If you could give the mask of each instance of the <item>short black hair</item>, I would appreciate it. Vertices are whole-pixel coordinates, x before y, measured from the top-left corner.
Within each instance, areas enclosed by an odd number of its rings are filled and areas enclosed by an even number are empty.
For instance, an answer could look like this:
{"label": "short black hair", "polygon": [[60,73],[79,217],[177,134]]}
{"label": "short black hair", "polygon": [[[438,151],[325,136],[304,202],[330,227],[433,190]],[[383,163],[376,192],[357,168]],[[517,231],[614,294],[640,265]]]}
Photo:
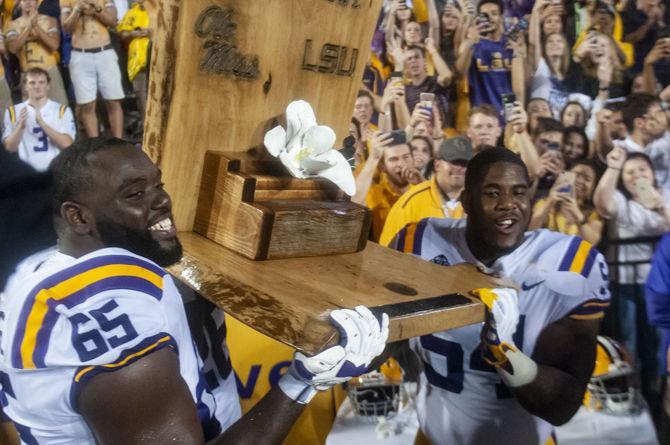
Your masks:
{"label": "short black hair", "polygon": [[545,117],[540,117],[537,121],[537,126],[533,136],[537,137],[541,134],[547,132],[558,132],[563,133],[565,128],[563,124],[559,121],[553,118]]}
{"label": "short black hair", "polygon": [[480,186],[489,169],[493,164],[502,162],[517,165],[523,170],[526,181],[530,184],[530,180],[527,167],[520,157],[508,149],[501,147],[496,147],[483,150],[476,154],[468,163],[465,175],[465,190],[475,190]]}
{"label": "short black hair", "polygon": [[373,106],[374,106],[374,101],[373,96],[367,91],[362,89],[358,91],[357,98],[363,97],[367,97],[370,101]]}
{"label": "short black hair", "polygon": [[478,14],[481,10],[481,7],[486,4],[493,3],[491,4],[495,4],[498,6],[501,13],[504,11],[504,7],[502,1],[500,0],[480,0],[480,1],[477,6],[477,10]]}
{"label": "short black hair", "polygon": [[651,105],[659,102],[659,99],[653,95],[645,93],[636,93],[628,96],[622,110],[623,114],[623,120],[629,133],[634,130],[634,120],[643,116],[647,113]]}
{"label": "short black hair", "polygon": [[51,163],[49,168],[52,172],[54,181],[54,213],[58,216],[62,204],[67,201],[73,200],[77,194],[91,187],[93,180],[91,172],[93,165],[88,158],[94,153],[120,147],[134,147],[131,143],[121,139],[112,137],[98,137],[78,141],[60,152]]}

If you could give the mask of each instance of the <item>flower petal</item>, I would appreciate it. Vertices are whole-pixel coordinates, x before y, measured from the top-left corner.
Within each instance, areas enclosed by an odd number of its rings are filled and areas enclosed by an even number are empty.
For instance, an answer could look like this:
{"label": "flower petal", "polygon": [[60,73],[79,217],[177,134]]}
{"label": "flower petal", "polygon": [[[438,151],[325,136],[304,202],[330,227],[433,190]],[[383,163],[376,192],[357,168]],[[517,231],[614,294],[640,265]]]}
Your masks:
{"label": "flower petal", "polygon": [[326,157],[328,162],[334,164],[333,166],[319,172],[317,176],[327,179],[334,183],[349,196],[353,196],[356,192],[356,188],[355,181],[351,167],[344,156],[338,150],[331,150],[317,157],[319,161],[324,161]]}
{"label": "flower petal", "polygon": [[302,149],[302,141],[304,133],[310,128],[316,126],[316,118],[313,109],[306,101],[299,100],[290,103],[286,109],[287,129],[287,150],[291,153]]}
{"label": "flower petal", "polygon": [[300,169],[298,165],[295,164],[289,154],[285,152],[279,153],[279,158],[282,164],[287,168],[289,172],[292,176],[297,178],[304,179],[306,176]]}
{"label": "flower petal", "polygon": [[273,156],[277,157],[279,153],[286,150],[286,132],[283,127],[277,126],[267,132],[264,137],[264,144],[269,153]]}
{"label": "flower petal", "polygon": [[311,149],[313,155],[318,155],[324,153],[334,147],[336,139],[335,132],[330,127],[318,125],[310,128],[305,132],[302,143],[302,147]]}

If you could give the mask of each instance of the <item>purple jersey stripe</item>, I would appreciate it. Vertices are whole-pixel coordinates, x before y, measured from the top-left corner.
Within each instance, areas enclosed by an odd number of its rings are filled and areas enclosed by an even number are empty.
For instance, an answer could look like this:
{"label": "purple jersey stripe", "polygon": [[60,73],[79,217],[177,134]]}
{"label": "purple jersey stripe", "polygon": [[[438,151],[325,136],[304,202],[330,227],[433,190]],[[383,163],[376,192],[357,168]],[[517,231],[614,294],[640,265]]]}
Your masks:
{"label": "purple jersey stripe", "polygon": [[582,240],[578,237],[574,237],[570,243],[566,253],[564,256],[562,261],[559,267],[559,271],[569,271],[580,244]]}
{"label": "purple jersey stripe", "polygon": [[428,219],[422,219],[417,225],[416,230],[414,236],[413,250],[413,254],[420,256],[421,254],[421,248],[423,236],[424,232],[426,228]]}
{"label": "purple jersey stripe", "polygon": [[598,252],[594,246],[592,246],[589,251],[583,267],[581,273],[584,277],[588,278],[588,277],[595,262]]}

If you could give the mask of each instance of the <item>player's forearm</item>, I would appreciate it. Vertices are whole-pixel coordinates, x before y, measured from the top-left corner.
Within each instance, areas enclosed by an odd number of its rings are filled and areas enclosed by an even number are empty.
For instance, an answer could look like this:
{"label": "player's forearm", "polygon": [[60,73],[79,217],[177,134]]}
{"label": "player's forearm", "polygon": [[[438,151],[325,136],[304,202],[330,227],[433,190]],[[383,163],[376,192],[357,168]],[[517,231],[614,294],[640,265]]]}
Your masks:
{"label": "player's forearm", "polygon": [[25,44],[27,41],[30,32],[30,28],[26,28],[23,32],[10,39],[7,39],[6,44],[8,51],[16,55]]}
{"label": "player's forearm", "polygon": [[547,421],[555,426],[563,424],[570,420],[580,406],[586,389],[586,385],[570,374],[553,367],[538,364],[538,374],[534,381],[527,385],[512,390],[519,403],[530,413]]}
{"label": "player's forearm", "polygon": [[277,385],[246,414],[221,435],[215,439],[207,443],[207,445],[228,445],[233,443],[237,445],[270,445],[281,444],[295,422],[303,411],[306,405],[295,402],[283,393]]}
{"label": "player's forearm", "polygon": [[372,183],[375,171],[377,168],[379,161],[378,159],[374,159],[370,156],[366,162],[361,172],[356,178],[356,193],[351,199],[351,201],[361,205],[365,205],[368,192]]}
{"label": "player's forearm", "polygon": [[45,125],[40,126],[44,131],[49,139],[60,149],[64,149],[68,147],[73,143],[73,139],[70,135],[63,133],[58,132],[52,128]]}
{"label": "player's forearm", "polygon": [[473,52],[472,45],[475,45],[471,40],[467,39],[461,43],[459,50],[459,54],[455,66],[457,72],[461,76],[466,76],[468,71],[470,67]]}
{"label": "player's forearm", "polygon": [[81,16],[81,12],[75,7],[65,18],[61,17],[62,26],[65,32],[70,34],[74,33],[77,24]]}
{"label": "player's forearm", "polygon": [[437,81],[441,86],[446,87],[451,83],[453,78],[453,74],[444,60],[437,50],[430,53],[437,76]]}
{"label": "player's forearm", "polygon": [[5,138],[3,142],[7,151],[12,152],[17,152],[20,144],[23,130],[18,127],[12,131],[7,138]]}
{"label": "player's forearm", "polygon": [[616,204],[614,200],[614,196],[617,182],[621,170],[608,167],[598,184],[595,190],[593,199],[596,209],[603,217],[608,218],[612,216],[616,211]]}
{"label": "player's forearm", "polygon": [[531,180],[538,177],[541,167],[539,156],[535,147],[529,135],[525,130],[521,133],[516,133],[516,139],[521,159],[526,164]]}
{"label": "player's forearm", "polygon": [[107,8],[100,12],[95,14],[94,17],[104,25],[108,27],[116,27],[117,23],[117,19],[116,10],[112,8]]}
{"label": "player's forearm", "polygon": [[512,59],[511,76],[512,91],[516,94],[517,98],[522,104],[525,103],[526,80],[525,73],[525,60],[522,54],[518,55],[514,55]]}
{"label": "player's forearm", "polygon": [[60,45],[60,38],[58,34],[49,33],[38,27],[35,27],[36,34],[43,45],[45,45],[49,50],[53,52],[58,50]]}

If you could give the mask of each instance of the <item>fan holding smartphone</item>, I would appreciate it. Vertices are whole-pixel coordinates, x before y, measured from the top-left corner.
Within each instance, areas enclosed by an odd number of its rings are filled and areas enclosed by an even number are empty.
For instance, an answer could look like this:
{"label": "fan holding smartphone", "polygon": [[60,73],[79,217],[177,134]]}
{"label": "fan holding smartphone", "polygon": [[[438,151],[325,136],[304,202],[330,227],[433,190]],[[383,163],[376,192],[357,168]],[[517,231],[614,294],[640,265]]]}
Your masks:
{"label": "fan holding smartphone", "polygon": [[603,225],[603,221],[596,211],[592,202],[592,196],[596,183],[596,170],[594,165],[589,161],[582,160],[575,163],[571,169],[559,175],[551,189],[547,198],[538,200],[534,207],[529,229],[545,228],[567,234],[577,235],[595,245],[599,242]]}

